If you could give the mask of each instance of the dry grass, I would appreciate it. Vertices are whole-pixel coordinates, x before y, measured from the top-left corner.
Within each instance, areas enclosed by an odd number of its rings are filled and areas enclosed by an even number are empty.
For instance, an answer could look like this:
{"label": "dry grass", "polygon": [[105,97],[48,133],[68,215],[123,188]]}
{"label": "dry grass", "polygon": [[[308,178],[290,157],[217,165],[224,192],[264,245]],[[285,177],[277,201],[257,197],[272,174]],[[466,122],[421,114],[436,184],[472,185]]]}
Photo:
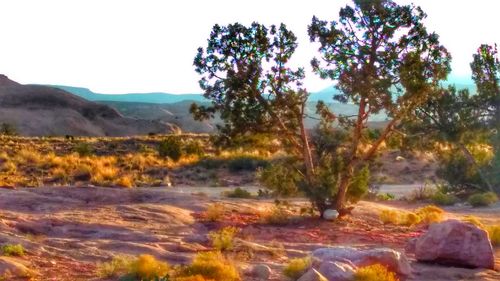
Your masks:
{"label": "dry grass", "polygon": [[293,280],[297,280],[298,279],[311,267],[312,261],[310,257],[306,257],[302,258],[299,258],[291,259],[285,267],[283,271],[284,275]]}
{"label": "dry grass", "polygon": [[223,217],[226,211],[224,204],[220,203],[213,203],[207,207],[207,209],[205,213],[206,219],[209,221],[215,222],[216,221],[220,221]]}
{"label": "dry grass", "polygon": [[[191,264],[182,268],[175,274],[177,278],[173,280],[202,280],[225,281],[237,281],[241,280],[238,270],[232,262],[219,252],[203,252],[197,254]],[[194,279],[180,279],[179,276],[184,278],[189,277]],[[199,278],[203,276],[203,280]]]}
{"label": "dry grass", "polygon": [[386,267],[380,264],[376,264],[358,268],[354,276],[354,281],[397,281],[399,280],[394,272],[391,271]]}
{"label": "dry grass", "polygon": [[433,205],[429,205],[418,209],[413,212],[406,211],[402,210],[382,210],[379,215],[379,219],[385,224],[389,224],[407,226],[411,226],[419,224],[429,224],[442,221],[444,218],[445,212],[441,209]]}

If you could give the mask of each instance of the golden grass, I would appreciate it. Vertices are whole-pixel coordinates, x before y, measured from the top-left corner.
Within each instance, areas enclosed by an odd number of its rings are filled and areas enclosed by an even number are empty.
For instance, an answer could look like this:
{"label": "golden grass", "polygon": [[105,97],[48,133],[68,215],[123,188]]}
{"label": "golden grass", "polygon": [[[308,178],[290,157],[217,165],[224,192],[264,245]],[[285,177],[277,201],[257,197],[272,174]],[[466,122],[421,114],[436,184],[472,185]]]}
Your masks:
{"label": "golden grass", "polygon": [[223,203],[213,203],[208,206],[206,211],[205,214],[207,220],[212,222],[219,221],[222,219],[226,211],[226,209]]}
{"label": "golden grass", "polygon": [[391,271],[386,267],[380,264],[375,264],[363,267],[357,269],[356,273],[354,275],[354,281],[397,281],[399,280],[394,272]]}
{"label": "golden grass", "polygon": [[291,259],[285,267],[283,271],[284,275],[292,279],[292,280],[296,280],[298,279],[311,267],[312,261],[310,257],[304,257],[302,258],[297,258]]}
{"label": "golden grass", "polygon": [[412,226],[418,224],[429,224],[442,221],[444,218],[445,214],[444,210],[432,205],[430,205],[418,209],[413,212],[406,211],[402,210],[390,210],[388,209],[380,211],[379,218],[384,224],[389,224],[407,226]]}

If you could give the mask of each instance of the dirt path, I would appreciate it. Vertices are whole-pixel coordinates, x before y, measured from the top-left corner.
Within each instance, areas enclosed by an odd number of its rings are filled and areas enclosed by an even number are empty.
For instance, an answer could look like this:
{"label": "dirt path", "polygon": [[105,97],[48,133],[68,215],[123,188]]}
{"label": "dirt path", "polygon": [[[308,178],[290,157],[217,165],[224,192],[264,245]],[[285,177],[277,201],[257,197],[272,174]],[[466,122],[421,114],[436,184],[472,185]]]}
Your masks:
{"label": "dirt path", "polygon": [[[222,188],[157,188],[117,189],[92,187],[88,188],[43,188],[10,190],[0,189],[0,243],[22,243],[29,253],[22,259],[40,274],[37,280],[101,280],[95,275],[96,263],[109,260],[113,255],[122,254],[135,255],[147,253],[174,264],[187,263],[196,252],[210,249],[205,234],[226,225],[234,225],[241,228],[240,238],[255,245],[251,257],[239,257],[241,268],[260,262],[271,264],[277,273],[273,280],[284,280],[279,273],[288,257],[302,256],[314,249],[331,245],[387,246],[403,250],[407,239],[420,234],[422,230],[382,225],[378,219],[378,210],[389,207],[406,208],[413,207],[396,203],[386,205],[377,203],[361,202],[348,220],[334,223],[312,218],[301,220],[289,225],[277,226],[262,224],[259,219],[259,212],[272,206],[272,200],[230,199],[221,197]],[[418,271],[417,280],[500,280],[500,274],[493,271],[476,271],[415,264],[414,268]],[[199,220],[201,214],[212,202],[224,202],[228,212],[220,222],[208,223]],[[494,221],[500,208],[475,211],[475,215]],[[468,213],[472,210],[458,208],[449,210],[452,216]],[[293,200],[292,205],[304,206],[308,203],[303,200]],[[255,192],[258,188],[250,188]]]}

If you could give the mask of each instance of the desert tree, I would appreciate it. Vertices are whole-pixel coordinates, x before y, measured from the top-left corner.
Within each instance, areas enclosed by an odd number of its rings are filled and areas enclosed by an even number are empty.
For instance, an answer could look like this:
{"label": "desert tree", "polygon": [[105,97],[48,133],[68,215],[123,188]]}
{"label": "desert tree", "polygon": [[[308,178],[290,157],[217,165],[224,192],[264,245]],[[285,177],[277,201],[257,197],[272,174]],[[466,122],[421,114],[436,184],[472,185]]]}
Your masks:
{"label": "desert tree", "polygon": [[[484,171],[484,163],[479,163],[468,146],[484,142],[484,136],[488,134],[488,130],[483,121],[484,111],[481,107],[481,103],[477,95],[471,95],[467,89],[457,90],[453,85],[446,88],[436,88],[434,95],[424,103],[415,108],[413,116],[403,120],[402,130],[406,133],[405,138],[418,138],[429,145],[423,145],[438,153],[440,160],[440,167],[437,171],[438,176],[448,181],[455,192],[469,191],[486,187],[491,191],[493,190],[490,181]],[[445,144],[444,149],[440,148]]]}
{"label": "desert tree", "polygon": [[[349,145],[342,157],[343,166],[337,193],[334,198],[336,210],[344,210],[346,195],[357,169],[361,168],[365,162],[373,157],[382,143],[393,131],[400,121],[414,113],[413,109],[429,99],[440,80],[445,79],[450,70],[450,55],[440,43],[437,34],[428,32],[422,22],[426,15],[420,8],[412,5],[401,6],[389,0],[354,0],[354,5],[340,9],[338,21],[327,22],[314,17],[308,30],[311,41],[319,43],[319,52],[321,56],[312,60],[313,69],[320,77],[334,80],[339,93],[334,98],[338,101],[355,103],[358,107],[358,114],[349,121],[350,140]],[[377,140],[373,142],[366,151],[361,151],[360,146],[362,136],[371,115],[384,111],[390,119]]]}
{"label": "desert tree", "polygon": [[190,111],[197,120],[213,118],[217,112],[224,123],[218,126],[219,138],[231,140],[245,135],[268,134],[276,137],[295,155],[300,155],[303,160],[305,168],[304,177],[308,180],[312,180],[315,169],[304,121],[308,94],[302,85],[304,70],[300,68],[294,70],[288,66],[290,60],[297,47],[297,37],[283,24],[277,26],[273,25],[269,27],[254,22],[249,26],[236,23],[225,26],[215,25],[212,30],[206,48],[199,48],[194,61],[195,70],[201,75],[199,83],[204,92],[204,96],[212,102],[209,106],[192,104]]}
{"label": "desert tree", "polygon": [[484,112],[484,114],[481,119],[486,123],[491,130],[492,136],[491,141],[495,156],[492,161],[490,169],[490,174],[494,184],[500,185],[500,87],[499,83],[500,75],[500,62],[498,56],[497,46],[484,44],[478,48],[477,52],[473,56],[473,60],[471,64],[472,76],[477,88],[477,94],[478,104]]}

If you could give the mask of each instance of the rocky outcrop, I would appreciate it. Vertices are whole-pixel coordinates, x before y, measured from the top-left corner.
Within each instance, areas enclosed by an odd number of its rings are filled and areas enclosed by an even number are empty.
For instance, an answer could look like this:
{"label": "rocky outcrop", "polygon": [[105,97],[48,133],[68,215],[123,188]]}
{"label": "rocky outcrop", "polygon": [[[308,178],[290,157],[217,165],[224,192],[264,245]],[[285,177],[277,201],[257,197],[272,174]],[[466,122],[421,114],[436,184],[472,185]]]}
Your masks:
{"label": "rocky outcrop", "polygon": [[420,261],[433,262],[450,265],[478,268],[494,269],[494,253],[486,231],[472,224],[457,220],[450,220],[440,223],[432,224],[427,232],[420,237],[416,242],[415,247],[415,257]]}
{"label": "rocky outcrop", "polygon": [[350,264],[359,267],[377,264],[381,264],[387,267],[392,271],[400,275],[407,276],[411,274],[411,267],[407,258],[404,254],[392,249],[386,248],[362,249],[352,247],[336,246],[338,247],[316,249],[312,254],[313,260],[313,266],[317,266],[319,267],[325,262],[338,262]]}

